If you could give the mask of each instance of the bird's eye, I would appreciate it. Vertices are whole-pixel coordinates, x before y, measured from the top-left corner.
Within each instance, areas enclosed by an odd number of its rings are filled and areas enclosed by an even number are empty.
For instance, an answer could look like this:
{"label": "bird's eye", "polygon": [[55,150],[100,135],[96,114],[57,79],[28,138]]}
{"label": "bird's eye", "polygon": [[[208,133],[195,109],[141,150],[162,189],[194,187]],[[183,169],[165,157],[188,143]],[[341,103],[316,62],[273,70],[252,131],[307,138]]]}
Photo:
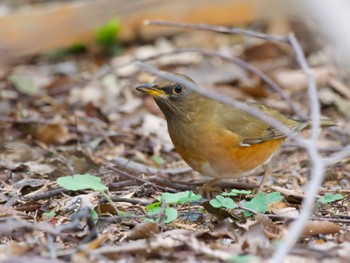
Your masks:
{"label": "bird's eye", "polygon": [[176,85],[173,89],[173,93],[178,94],[179,94],[183,91],[183,87],[179,85]]}

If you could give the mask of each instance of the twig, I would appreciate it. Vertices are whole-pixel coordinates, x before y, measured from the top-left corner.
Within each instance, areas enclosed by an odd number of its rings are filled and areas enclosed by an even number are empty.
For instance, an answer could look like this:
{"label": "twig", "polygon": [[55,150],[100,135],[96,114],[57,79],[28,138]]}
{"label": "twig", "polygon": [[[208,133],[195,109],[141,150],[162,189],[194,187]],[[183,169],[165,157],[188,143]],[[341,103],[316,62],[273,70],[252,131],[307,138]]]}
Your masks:
{"label": "twig", "polygon": [[350,145],[348,145],[341,150],[336,153],[335,153],[329,157],[323,159],[326,165],[330,165],[335,163],[345,158],[350,156]]}
{"label": "twig", "polygon": [[60,195],[60,194],[69,192],[71,190],[68,190],[62,187],[60,187],[43,193],[40,193],[35,195],[29,196],[25,196],[21,198],[24,200],[31,200],[35,201],[37,200],[48,199],[54,196]]}
{"label": "twig", "polygon": [[[147,203],[136,199],[123,198],[117,197],[111,197],[111,200],[114,202],[122,202],[134,204],[138,204],[144,206],[146,206],[150,204],[151,203]],[[103,203],[105,203],[109,201],[105,199],[102,199],[98,202]]]}
{"label": "twig", "polygon": [[312,123],[311,132],[311,139],[313,144],[316,145],[318,139],[320,134],[320,103],[318,99],[317,88],[316,82],[314,78],[310,67],[309,66],[303,51],[298,41],[293,33],[288,34],[288,41],[291,46],[294,49],[297,61],[300,67],[304,72],[306,76],[308,85],[308,97],[310,102],[311,118]]}
{"label": "twig", "polygon": [[116,66],[118,67],[122,67],[134,62],[146,62],[151,60],[155,60],[164,56],[177,54],[191,52],[196,52],[208,56],[215,56],[234,64],[256,75],[264,81],[272,90],[276,92],[285,100],[292,111],[298,115],[301,119],[305,119],[305,117],[296,107],[292,102],[288,95],[284,91],[276,82],[263,72],[259,69],[253,65],[248,63],[241,59],[236,57],[230,56],[221,52],[207,50],[195,48],[182,48],[171,51],[151,56],[143,59],[133,59],[125,63],[122,63]]}
{"label": "twig", "polygon": [[144,165],[121,157],[116,157],[111,161],[118,165],[122,166],[125,168],[135,172],[144,173],[148,173],[157,174],[155,173],[169,174],[173,175],[187,173],[192,171],[192,168],[188,167],[175,168],[161,169]]}
{"label": "twig", "polygon": [[[115,157],[112,161],[118,165],[124,166],[122,168],[128,169],[134,172],[144,173],[161,174],[165,174],[174,175],[187,173],[192,171],[191,167],[172,168],[164,169],[160,169],[153,167],[148,166],[138,163],[132,161],[121,157]],[[147,178],[148,182],[156,182],[170,187],[175,189],[184,191],[193,189],[193,186],[199,186],[203,185],[203,182],[190,182],[186,183],[176,182],[163,178],[157,175],[153,176]],[[254,189],[260,187],[256,184],[238,183],[226,182],[222,181],[218,186],[223,188],[246,189]]]}
{"label": "twig", "polygon": [[205,24],[192,24],[180,22],[176,22],[161,20],[145,20],[144,23],[146,25],[151,25],[162,26],[182,28],[199,30],[210,31],[218,33],[233,34],[245,35],[246,36],[258,38],[270,41],[281,42],[286,42],[288,41],[287,37],[283,36],[273,35],[269,35],[264,33],[238,28],[229,27],[221,26],[216,26]]}
{"label": "twig", "polygon": [[111,170],[126,177],[131,178],[135,180],[146,184],[150,184],[159,190],[165,191],[168,192],[174,192],[176,191],[160,186],[159,186],[153,183],[148,180],[146,180],[125,172],[117,168],[113,167],[107,166],[107,169]]}
{"label": "twig", "polygon": [[134,185],[135,181],[136,180],[123,180],[125,181],[120,181],[113,183],[109,183],[107,186],[110,191],[116,190],[126,186],[129,186]]}
{"label": "twig", "polygon": [[311,141],[306,143],[305,148],[310,158],[311,164],[311,179],[306,191],[308,193],[305,197],[302,206],[300,214],[297,220],[292,223],[287,234],[283,238],[280,245],[275,252],[272,258],[272,262],[277,263],[283,262],[286,257],[301,235],[307,221],[313,210],[317,192],[323,181],[325,174],[325,165],[317,149],[317,141],[319,137],[320,117],[320,105],[318,100],[316,84],[303,52],[294,34],[289,34],[289,42],[295,51],[296,57],[299,64],[305,73],[308,81],[308,92],[311,110],[311,118],[312,124],[311,137]]}
{"label": "twig", "polygon": [[196,52],[201,53],[208,56],[216,56],[231,63],[235,64],[252,73],[256,75],[260,78],[267,84],[268,84],[271,89],[276,92],[285,100],[292,111],[297,114],[300,118],[305,119],[305,115],[304,117],[301,112],[297,109],[295,105],[284,91],[278,84],[259,69],[253,65],[248,63],[241,59],[231,56],[224,54],[221,52],[205,50],[201,49],[192,48],[189,48],[185,49],[181,49],[177,51],[184,52]]}
{"label": "twig", "polygon": [[[0,116],[0,123],[4,123],[25,124],[41,124],[45,125],[56,124],[59,122],[49,120],[34,118],[19,119],[11,117],[4,116]],[[113,131],[106,131],[105,134],[101,134],[101,131],[86,130],[78,129],[77,127],[69,125],[66,125],[67,129],[72,132],[76,132],[78,133],[85,134],[93,136],[100,136],[104,135],[109,137],[111,136],[120,135]]]}
{"label": "twig", "polygon": [[[331,222],[338,223],[350,224],[350,219],[339,218],[331,217],[319,217],[311,216],[310,215],[309,220],[320,221],[327,221]],[[281,215],[270,214],[266,214],[269,218],[279,220],[295,220],[298,218],[294,217],[290,217]]]}

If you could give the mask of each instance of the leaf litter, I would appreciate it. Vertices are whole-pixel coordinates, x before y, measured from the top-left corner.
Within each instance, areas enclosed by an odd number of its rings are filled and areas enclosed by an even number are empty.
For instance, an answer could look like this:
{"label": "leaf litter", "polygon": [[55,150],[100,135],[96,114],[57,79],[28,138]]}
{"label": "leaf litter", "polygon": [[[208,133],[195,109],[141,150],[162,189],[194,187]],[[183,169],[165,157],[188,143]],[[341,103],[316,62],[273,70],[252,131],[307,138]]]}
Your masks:
{"label": "leaf litter", "polygon": [[[122,54],[114,58],[104,58],[108,73],[98,78],[100,63],[91,53],[70,57],[60,63],[47,61],[44,57],[37,56],[36,62],[13,65],[9,73],[0,80],[1,87],[0,128],[0,233],[0,260],[21,261],[28,259],[39,261],[62,262],[120,260],[157,262],[161,260],[166,261],[221,262],[229,260],[236,262],[265,262],[272,253],[278,240],[284,235],[288,235],[288,225],[297,217],[309,178],[308,157],[299,149],[286,145],[273,161],[273,171],[268,183],[270,190],[262,194],[252,194],[249,189],[228,191],[211,200],[204,200],[196,195],[199,189],[198,179],[202,177],[188,169],[174,149],[166,129],[166,122],[152,100],[135,92],[133,88],[137,83],[153,81],[153,76],[142,72],[132,64],[121,66],[134,58],[159,57],[151,63],[171,72],[187,72],[207,88],[227,91],[229,95],[274,106],[285,113],[290,114],[288,107],[256,77],[237,67],[220,60],[195,53],[160,56],[165,52],[172,52],[181,47],[197,47],[212,48],[240,56],[264,70],[278,82],[303,112],[307,112],[305,91],[306,80],[302,73],[293,66],[290,51],[283,46],[259,41],[229,41],[226,36],[209,34],[213,41],[203,41],[209,35],[205,32],[191,32],[177,35],[170,39],[161,38],[147,45],[137,44],[136,49],[126,47]],[[291,263],[294,259],[315,261],[318,257],[313,251],[323,251],[323,262],[347,259],[349,255],[350,233],[349,191],[350,161],[346,159],[330,168],[332,172],[321,189],[318,204],[304,230],[304,234],[288,258]],[[349,82],[342,79],[336,70],[326,60],[313,66],[313,73],[318,83],[322,113],[336,121],[345,131],[349,130],[347,104]],[[349,144],[350,136],[344,132],[330,130],[323,130],[321,139],[325,154],[340,146]],[[271,20],[268,27],[269,32],[293,29],[293,23],[283,21],[284,28],[273,28]],[[247,177],[237,180],[241,187],[257,182],[256,177]],[[314,45],[314,52],[323,50]],[[79,177],[88,173],[91,177]]]}

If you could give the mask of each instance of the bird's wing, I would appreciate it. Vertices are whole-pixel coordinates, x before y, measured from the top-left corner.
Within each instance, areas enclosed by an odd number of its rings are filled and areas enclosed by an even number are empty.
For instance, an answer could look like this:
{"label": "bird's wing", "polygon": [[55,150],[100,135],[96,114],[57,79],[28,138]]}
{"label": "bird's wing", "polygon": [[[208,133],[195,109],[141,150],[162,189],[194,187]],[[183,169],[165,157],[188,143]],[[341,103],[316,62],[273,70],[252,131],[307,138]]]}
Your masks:
{"label": "bird's wing", "polygon": [[[246,113],[234,108],[227,110],[225,114],[220,118],[227,129],[237,134],[241,137],[241,142],[242,146],[246,146],[263,142],[268,141],[286,138],[286,135],[281,131],[273,127],[267,123],[252,115],[248,113]],[[253,103],[249,103],[248,106],[249,106],[263,112],[268,115],[274,118],[280,122],[284,125],[290,130],[295,132],[299,131],[308,125],[308,122],[300,121],[295,120],[288,118],[276,110],[269,108],[265,106]]]}

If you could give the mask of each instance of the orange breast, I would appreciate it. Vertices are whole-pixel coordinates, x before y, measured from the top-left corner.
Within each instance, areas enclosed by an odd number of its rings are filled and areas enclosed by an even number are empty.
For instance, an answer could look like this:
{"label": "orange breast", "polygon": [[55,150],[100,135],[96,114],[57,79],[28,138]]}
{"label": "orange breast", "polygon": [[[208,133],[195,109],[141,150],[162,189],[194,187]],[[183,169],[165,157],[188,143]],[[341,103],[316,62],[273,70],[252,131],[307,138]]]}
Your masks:
{"label": "orange breast", "polygon": [[217,130],[204,129],[199,131],[193,132],[188,131],[184,134],[170,133],[173,142],[177,151],[186,162],[195,170],[202,174],[216,178],[233,178],[242,176],[255,169],[267,162],[270,158],[283,143],[283,139],[269,141],[244,147],[240,146],[240,138],[233,133],[225,129]]}

